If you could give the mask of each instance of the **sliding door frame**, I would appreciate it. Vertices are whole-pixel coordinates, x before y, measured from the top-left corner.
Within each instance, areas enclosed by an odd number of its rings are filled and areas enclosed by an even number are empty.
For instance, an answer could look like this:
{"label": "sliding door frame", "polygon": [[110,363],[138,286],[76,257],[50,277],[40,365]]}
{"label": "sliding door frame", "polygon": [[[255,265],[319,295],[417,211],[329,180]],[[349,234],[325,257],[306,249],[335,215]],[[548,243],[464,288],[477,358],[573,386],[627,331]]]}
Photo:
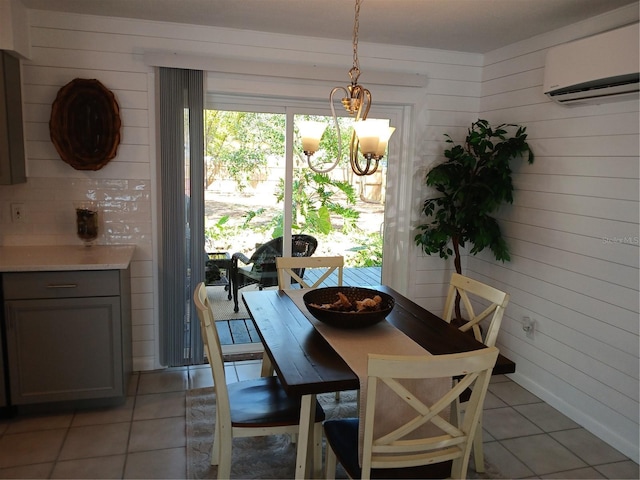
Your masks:
{"label": "sliding door frame", "polygon": [[[402,291],[407,291],[406,264],[409,257],[409,249],[405,242],[401,242],[399,236],[410,228],[409,224],[399,225],[398,220],[407,224],[409,219],[405,216],[408,202],[404,194],[412,188],[413,173],[408,171],[410,162],[402,160],[407,156],[403,149],[409,138],[407,125],[411,123],[411,108],[407,106],[377,106],[373,105],[369,114],[369,118],[389,118],[391,125],[397,128],[389,143],[389,156],[387,160],[387,187],[384,218],[382,283]],[[284,255],[290,254],[291,250],[292,187],[293,175],[293,149],[294,133],[293,122],[295,115],[314,115],[331,116],[329,101],[305,101],[288,98],[255,97],[246,95],[233,95],[208,92],[205,96],[205,109],[282,114],[286,115],[285,154],[285,195],[283,232],[284,236]]]}

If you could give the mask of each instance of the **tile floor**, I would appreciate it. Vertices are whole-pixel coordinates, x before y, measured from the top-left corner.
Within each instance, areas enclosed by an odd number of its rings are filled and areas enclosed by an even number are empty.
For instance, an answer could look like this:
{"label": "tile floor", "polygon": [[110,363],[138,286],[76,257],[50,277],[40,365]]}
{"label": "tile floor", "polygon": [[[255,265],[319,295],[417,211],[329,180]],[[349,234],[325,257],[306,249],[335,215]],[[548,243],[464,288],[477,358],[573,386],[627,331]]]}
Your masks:
{"label": "tile floor", "polygon": [[[186,471],[185,444],[185,393],[188,389],[212,386],[211,375],[207,365],[135,374],[131,379],[128,399],[123,406],[109,409],[0,419],[0,478],[117,478],[134,479],[184,478]],[[493,379],[485,405],[484,425],[485,457],[507,478],[640,479],[638,465],[579,426],[506,377],[498,376]],[[259,375],[260,363],[255,361],[229,363],[228,373],[230,380],[250,378]]]}

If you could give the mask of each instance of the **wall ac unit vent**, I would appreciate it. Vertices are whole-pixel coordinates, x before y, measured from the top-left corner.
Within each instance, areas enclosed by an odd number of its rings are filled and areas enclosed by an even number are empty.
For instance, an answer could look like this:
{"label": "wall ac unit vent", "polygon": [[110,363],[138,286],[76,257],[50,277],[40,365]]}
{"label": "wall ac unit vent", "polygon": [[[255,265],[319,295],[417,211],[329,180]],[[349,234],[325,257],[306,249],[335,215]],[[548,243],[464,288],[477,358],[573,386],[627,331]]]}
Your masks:
{"label": "wall ac unit vent", "polygon": [[640,88],[640,32],[639,23],[628,26],[551,48],[547,54],[544,76],[544,93],[553,100],[561,104],[602,103],[639,98]]}

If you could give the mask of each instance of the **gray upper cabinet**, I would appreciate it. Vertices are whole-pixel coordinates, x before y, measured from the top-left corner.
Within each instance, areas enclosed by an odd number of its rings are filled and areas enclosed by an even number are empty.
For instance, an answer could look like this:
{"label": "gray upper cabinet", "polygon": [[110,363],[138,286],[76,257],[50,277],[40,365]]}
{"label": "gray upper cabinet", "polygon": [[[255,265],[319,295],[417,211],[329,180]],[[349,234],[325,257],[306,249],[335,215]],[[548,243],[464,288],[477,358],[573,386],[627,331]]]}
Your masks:
{"label": "gray upper cabinet", "polygon": [[0,185],[26,183],[25,158],[21,89],[20,60],[6,51],[0,51]]}

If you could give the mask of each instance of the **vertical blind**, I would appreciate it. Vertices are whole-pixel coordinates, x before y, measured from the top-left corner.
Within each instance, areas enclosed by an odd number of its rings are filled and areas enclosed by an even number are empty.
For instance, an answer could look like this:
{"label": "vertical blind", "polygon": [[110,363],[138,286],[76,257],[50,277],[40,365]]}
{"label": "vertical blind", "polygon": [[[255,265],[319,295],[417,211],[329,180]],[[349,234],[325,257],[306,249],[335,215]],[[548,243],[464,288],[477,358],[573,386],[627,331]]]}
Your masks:
{"label": "vertical blind", "polygon": [[204,242],[204,170],[203,81],[204,75],[202,71],[167,68],[161,67],[159,71],[159,98],[160,192],[161,199],[159,261],[160,293],[160,358],[162,365],[177,366],[202,363],[204,356],[199,324],[192,300],[193,290],[198,283],[204,280],[205,255]]}

